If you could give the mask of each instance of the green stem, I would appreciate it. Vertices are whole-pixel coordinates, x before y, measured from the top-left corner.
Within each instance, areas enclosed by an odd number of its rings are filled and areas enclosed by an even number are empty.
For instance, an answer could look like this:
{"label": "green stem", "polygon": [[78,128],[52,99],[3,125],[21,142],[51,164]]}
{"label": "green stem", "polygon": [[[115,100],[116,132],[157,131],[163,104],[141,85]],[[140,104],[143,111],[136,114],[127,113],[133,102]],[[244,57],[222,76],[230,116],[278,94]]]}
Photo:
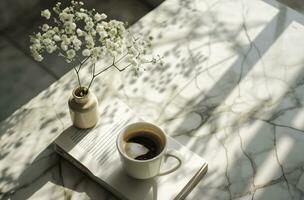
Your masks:
{"label": "green stem", "polygon": [[73,68],[75,71],[77,76],[79,87],[81,87],[81,84],[79,75],[79,71],[77,71],[77,70],[74,66]]}

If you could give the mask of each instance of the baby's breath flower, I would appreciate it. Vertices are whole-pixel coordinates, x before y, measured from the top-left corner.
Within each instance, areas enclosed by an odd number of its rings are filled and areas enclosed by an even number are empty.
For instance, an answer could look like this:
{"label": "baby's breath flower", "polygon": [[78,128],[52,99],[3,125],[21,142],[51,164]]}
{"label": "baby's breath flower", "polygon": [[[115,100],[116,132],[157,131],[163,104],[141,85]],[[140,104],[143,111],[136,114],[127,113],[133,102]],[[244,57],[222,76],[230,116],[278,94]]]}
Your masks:
{"label": "baby's breath flower", "polygon": [[83,37],[83,31],[82,30],[78,28],[76,31],[77,35],[81,37],[82,35]]}
{"label": "baby's breath flower", "polygon": [[45,19],[49,19],[51,15],[50,11],[47,9],[42,11],[41,12],[41,16],[47,18]]}
{"label": "baby's breath flower", "polygon": [[34,59],[37,61],[41,62],[43,59],[43,58],[40,54],[36,54],[35,56],[34,54]]}
{"label": "baby's breath flower", "polygon": [[90,31],[94,26],[94,25],[93,21],[89,20],[86,22],[85,30]]}
{"label": "baby's breath flower", "polygon": [[91,35],[86,35],[85,38],[86,43],[86,47],[90,49],[94,47],[95,45],[93,38]]}
{"label": "baby's breath flower", "polygon": [[54,45],[50,45],[46,47],[47,52],[50,53],[54,52],[56,50],[56,46]]}
{"label": "baby's breath flower", "polygon": [[41,62],[43,59],[42,55],[40,54],[39,54],[37,50],[32,47],[34,46],[30,46],[31,53],[34,59],[37,61]]}
{"label": "baby's breath flower", "polygon": [[[106,21],[108,15],[96,12],[95,9],[88,10],[82,7],[83,3],[77,0],[71,0],[71,5],[65,8],[61,8],[61,2],[58,3],[50,10],[56,14],[52,14],[54,22],[51,26],[47,24],[43,24],[40,28],[41,32],[34,34],[30,37],[30,50],[34,59],[41,62],[45,53],[50,53],[57,52],[59,55],[64,57],[66,62],[70,63],[78,60],[82,60],[89,57],[89,62],[94,63],[102,58],[108,58],[113,57],[119,59],[121,56],[126,57],[119,63],[127,63],[130,67],[137,72],[140,70],[140,65],[147,63],[158,63],[159,59],[148,60],[143,58],[151,44],[150,40],[135,39],[133,35],[125,28],[126,24],[122,22],[115,20]],[[40,15],[47,19],[51,19],[51,12],[48,10],[43,10]],[[78,59],[75,59],[76,55]]]}
{"label": "baby's breath flower", "polygon": [[43,24],[42,28],[40,29],[45,32],[49,29],[49,26],[47,24]]}
{"label": "baby's breath flower", "polygon": [[73,44],[76,50],[79,50],[81,45],[82,45],[82,43],[78,38],[74,38],[72,41]]}
{"label": "baby's breath flower", "polygon": [[59,14],[59,19],[63,22],[65,22],[68,18],[68,14],[64,12],[63,12]]}
{"label": "baby's breath flower", "polygon": [[69,25],[72,30],[75,30],[76,28],[76,24],[72,22],[70,22]]}
{"label": "baby's breath flower", "polygon": [[96,36],[96,31],[93,29],[92,28],[90,32],[92,36]]}
{"label": "baby's breath flower", "polygon": [[31,48],[35,50],[40,50],[42,46],[41,45],[40,43],[36,43],[32,45]]}
{"label": "baby's breath flower", "polygon": [[43,40],[43,44],[47,46],[47,45],[51,44],[52,41],[50,40],[52,39],[46,38],[44,39]]}
{"label": "baby's breath flower", "polygon": [[51,37],[56,34],[55,33],[52,29],[50,30],[48,30],[47,33],[46,31],[47,37]]}
{"label": "baby's breath flower", "polygon": [[101,20],[103,20],[107,18],[107,15],[103,13],[102,13],[100,17],[101,17]]}
{"label": "baby's breath flower", "polygon": [[59,32],[59,28],[58,27],[54,27],[53,30],[56,34],[57,33]]}
{"label": "baby's breath flower", "polygon": [[94,18],[98,23],[101,19],[102,21],[102,18],[100,14],[98,13],[97,12],[94,16]]}
{"label": "baby's breath flower", "polygon": [[65,43],[68,39],[67,35],[63,34],[61,37],[61,38]]}
{"label": "baby's breath flower", "polygon": [[110,39],[106,39],[105,44],[106,48],[111,49],[112,49],[113,45],[112,41]]}
{"label": "baby's breath flower", "polygon": [[65,51],[69,48],[68,47],[63,41],[61,44],[61,48],[64,52]]}
{"label": "baby's breath flower", "polygon": [[74,58],[76,54],[74,50],[72,49],[71,49],[67,51],[67,58],[71,60],[72,59]]}
{"label": "baby's breath flower", "polygon": [[89,49],[85,49],[82,51],[82,55],[86,57],[91,55],[91,53]]}
{"label": "baby's breath flower", "polygon": [[100,35],[100,39],[102,40],[109,35],[107,33],[106,31],[102,31],[97,33]]}
{"label": "baby's breath flower", "polygon": [[100,47],[94,47],[91,52],[93,57],[98,58],[101,56],[102,52]]}
{"label": "baby's breath flower", "polygon": [[117,30],[114,28],[112,28],[109,33],[110,36],[115,37],[117,33]]}
{"label": "baby's breath flower", "polygon": [[40,40],[32,36],[30,38],[30,42],[34,44],[36,43],[40,43]]}
{"label": "baby's breath flower", "polygon": [[104,31],[104,29],[101,23],[98,23],[96,26],[96,30],[98,33]]}
{"label": "baby's breath flower", "polygon": [[53,37],[54,41],[58,42],[58,41],[62,40],[61,39],[59,35],[54,35]]}
{"label": "baby's breath flower", "polygon": [[71,10],[69,9],[71,8],[67,7],[61,11],[64,13],[67,13]]}

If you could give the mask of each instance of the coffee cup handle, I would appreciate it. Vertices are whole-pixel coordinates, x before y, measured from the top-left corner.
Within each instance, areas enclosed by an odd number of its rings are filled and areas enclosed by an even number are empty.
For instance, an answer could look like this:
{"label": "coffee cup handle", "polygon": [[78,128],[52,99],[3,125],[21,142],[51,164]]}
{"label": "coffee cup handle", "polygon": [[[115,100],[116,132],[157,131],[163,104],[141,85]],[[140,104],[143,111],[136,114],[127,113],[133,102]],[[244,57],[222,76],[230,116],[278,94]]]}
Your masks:
{"label": "coffee cup handle", "polygon": [[157,176],[161,176],[169,174],[175,171],[181,166],[182,162],[182,160],[177,156],[170,153],[167,153],[165,155],[164,154],[165,160],[169,158],[170,157],[171,157],[177,160],[178,162],[175,166],[168,170],[163,172],[161,172],[158,174],[157,175]]}

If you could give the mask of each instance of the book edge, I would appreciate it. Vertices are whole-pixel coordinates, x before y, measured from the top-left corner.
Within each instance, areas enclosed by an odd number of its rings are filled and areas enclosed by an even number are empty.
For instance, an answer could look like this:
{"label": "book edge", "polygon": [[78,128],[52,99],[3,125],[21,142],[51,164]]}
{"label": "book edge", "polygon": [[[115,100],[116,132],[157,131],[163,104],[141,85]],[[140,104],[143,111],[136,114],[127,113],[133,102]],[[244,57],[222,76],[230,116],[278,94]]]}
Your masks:
{"label": "book edge", "polygon": [[189,181],[187,184],[174,199],[175,200],[181,200],[185,199],[198,184],[202,179],[204,177],[208,170],[208,165],[205,161],[205,163],[198,171]]}
{"label": "book edge", "polygon": [[115,190],[115,189],[110,186],[105,182],[98,178],[93,174],[90,171],[90,170],[83,165],[71,156],[64,151],[61,147],[54,143],[54,149],[57,153],[68,161],[82,172],[104,187],[104,189],[105,189],[118,198],[124,200],[128,200],[127,198],[120,194],[120,192]]}

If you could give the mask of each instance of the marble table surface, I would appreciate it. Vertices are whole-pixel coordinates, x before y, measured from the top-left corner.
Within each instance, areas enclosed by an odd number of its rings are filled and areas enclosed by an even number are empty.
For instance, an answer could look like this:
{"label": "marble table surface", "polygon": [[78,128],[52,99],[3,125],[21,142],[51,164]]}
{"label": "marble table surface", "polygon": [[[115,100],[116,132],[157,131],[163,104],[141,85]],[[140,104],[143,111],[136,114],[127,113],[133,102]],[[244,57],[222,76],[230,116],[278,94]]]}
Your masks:
{"label": "marble table surface", "polygon": [[[95,83],[93,90],[101,102],[109,98],[120,98],[142,117],[161,126],[173,137],[209,162],[209,171],[188,198],[192,200],[209,199],[237,199],[241,200],[254,199],[277,200],[304,199],[304,26],[304,16],[273,1],[237,0],[168,0],[144,17],[131,28],[136,34],[150,34],[154,36],[153,51],[165,56],[165,66],[150,66],[138,77],[134,77],[130,71],[119,73],[113,69],[100,76]],[[72,90],[77,84],[74,71],[71,71],[19,109],[0,124],[0,199],[114,199],[116,198],[55,153],[52,146],[52,141],[71,125],[68,111],[67,100]],[[89,78],[90,70],[86,68],[82,77]]]}

